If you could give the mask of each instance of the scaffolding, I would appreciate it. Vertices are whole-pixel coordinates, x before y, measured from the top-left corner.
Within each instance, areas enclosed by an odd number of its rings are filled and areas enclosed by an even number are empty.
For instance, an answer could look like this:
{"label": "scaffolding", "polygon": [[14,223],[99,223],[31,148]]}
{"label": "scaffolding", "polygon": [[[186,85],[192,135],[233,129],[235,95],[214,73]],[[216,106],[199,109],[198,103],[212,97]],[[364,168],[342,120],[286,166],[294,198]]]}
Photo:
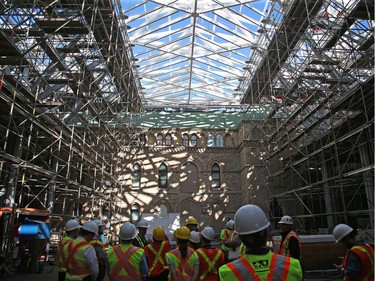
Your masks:
{"label": "scaffolding", "polygon": [[[131,66],[133,56],[126,30],[125,18],[119,1],[21,1],[2,1],[0,5],[0,89],[1,109],[0,171],[1,177],[0,192],[1,206],[44,209],[52,214],[52,227],[62,227],[60,221],[79,216],[83,220],[95,217],[110,218],[121,212],[114,203],[116,199],[108,200],[109,196],[116,198],[122,189],[116,176],[119,161],[117,154],[119,148],[130,143],[132,136],[138,132],[126,123],[116,127],[113,122],[119,114],[127,115],[131,112],[142,113],[143,109],[137,70]],[[2,253],[11,252],[14,241],[9,240],[2,244]]]}

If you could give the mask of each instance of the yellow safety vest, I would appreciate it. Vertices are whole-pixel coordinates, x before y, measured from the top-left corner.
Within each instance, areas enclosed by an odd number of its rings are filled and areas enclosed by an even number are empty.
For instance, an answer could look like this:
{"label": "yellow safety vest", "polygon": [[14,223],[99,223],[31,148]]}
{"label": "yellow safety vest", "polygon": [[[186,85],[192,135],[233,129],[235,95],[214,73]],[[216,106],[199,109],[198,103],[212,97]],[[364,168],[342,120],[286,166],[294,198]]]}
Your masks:
{"label": "yellow safety vest", "polygon": [[[232,241],[234,239],[235,235],[234,230],[224,229],[223,229],[220,234],[220,237],[221,241],[226,240]],[[230,251],[228,250],[230,249],[223,244],[221,246],[221,250],[224,251]]]}
{"label": "yellow safety vest", "polygon": [[90,275],[90,272],[86,262],[86,259],[84,253],[87,248],[92,247],[83,237],[79,237],[72,242],[64,246],[64,254],[66,258],[66,280],[81,280],[86,277]]}
{"label": "yellow safety vest", "polygon": [[302,270],[299,261],[296,259],[275,254],[269,251],[266,255],[255,255],[245,254],[245,256],[223,266],[219,270],[220,280],[231,281],[261,281],[265,280],[270,281],[302,281]]}
{"label": "yellow safety vest", "polygon": [[66,272],[65,261],[65,256],[63,250],[64,246],[72,242],[74,239],[68,236],[65,236],[58,244],[58,271],[61,272]]}
{"label": "yellow safety vest", "polygon": [[111,281],[118,281],[122,280],[133,281],[137,281],[141,280],[140,266],[142,257],[144,250],[138,247],[134,246],[130,244],[120,244],[111,247],[108,252],[109,272],[109,276]]}
{"label": "yellow safety vest", "polygon": [[[187,250],[187,257],[184,259],[182,259],[181,254],[178,248],[175,249],[166,253],[167,261],[168,259],[172,261],[175,268],[177,280],[182,281],[186,280],[190,280],[194,272],[194,265],[198,259],[198,257],[196,253],[193,249],[189,247]],[[169,279],[170,280],[172,280],[170,274]]]}

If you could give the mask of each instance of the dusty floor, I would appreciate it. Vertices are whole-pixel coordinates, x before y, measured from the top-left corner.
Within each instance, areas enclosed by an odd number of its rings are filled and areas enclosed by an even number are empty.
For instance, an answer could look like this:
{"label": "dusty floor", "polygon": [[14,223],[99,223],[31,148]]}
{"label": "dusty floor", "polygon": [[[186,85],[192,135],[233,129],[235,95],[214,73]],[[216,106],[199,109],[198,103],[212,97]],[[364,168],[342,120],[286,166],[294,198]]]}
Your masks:
{"label": "dusty floor", "polygon": [[[57,280],[57,266],[51,265],[47,265],[44,269],[42,273],[36,274],[31,274],[17,273],[11,276],[7,277],[1,277],[0,275],[0,280],[9,281],[27,281],[31,280],[40,281],[52,281]],[[329,272],[324,273],[320,272],[307,272],[306,277],[305,275],[305,280],[328,281],[337,281],[342,280],[336,272]],[[110,281],[107,277],[104,281]]]}

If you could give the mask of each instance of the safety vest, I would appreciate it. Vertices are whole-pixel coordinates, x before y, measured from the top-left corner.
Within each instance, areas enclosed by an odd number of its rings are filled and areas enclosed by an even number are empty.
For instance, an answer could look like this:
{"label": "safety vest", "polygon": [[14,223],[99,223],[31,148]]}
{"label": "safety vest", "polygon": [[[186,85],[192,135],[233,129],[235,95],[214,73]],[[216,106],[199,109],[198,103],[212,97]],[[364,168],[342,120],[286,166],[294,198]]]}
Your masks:
{"label": "safety vest", "polygon": [[111,247],[108,252],[109,272],[109,277],[111,281],[118,281],[122,280],[133,281],[137,281],[141,280],[140,266],[142,257],[144,253],[144,250],[138,247],[134,246],[130,244],[120,244]]}
{"label": "safety vest", "polygon": [[157,243],[152,243],[146,246],[144,250],[147,261],[149,265],[149,269],[148,276],[153,277],[151,276],[156,276],[160,274],[168,268],[165,255],[169,251],[170,245],[168,241],[163,241],[163,242],[156,244]]}
{"label": "safety vest", "polygon": [[[103,248],[101,249],[105,250],[105,246],[104,245],[100,239],[94,239],[90,241],[90,243],[94,248],[96,252],[96,247]],[[97,253],[98,263],[99,265],[104,266],[106,262],[104,258],[104,261],[103,259],[99,259],[98,255]]]}
{"label": "safety vest", "polygon": [[[188,247],[187,251],[187,255],[185,259],[182,259],[181,254],[178,248],[175,249],[166,253],[166,257],[173,262],[175,269],[177,280],[182,281],[187,280],[191,281],[190,280],[194,272],[194,265],[195,263],[198,259],[196,252],[192,249]],[[170,275],[168,280],[172,280]]]}
{"label": "safety vest", "polygon": [[359,281],[367,281],[374,280],[374,250],[370,245],[366,244],[358,244],[354,246],[353,246],[346,254],[344,258],[343,265],[344,268],[346,268],[348,260],[349,252],[352,252],[358,256],[360,260],[361,268],[361,274],[357,278],[352,280]]}
{"label": "safety vest", "polygon": [[[221,231],[220,238],[222,241],[228,241],[226,240],[232,241],[234,239],[235,235],[234,230],[224,229]],[[223,251],[227,251],[230,249],[223,244],[222,243],[221,250]]]}
{"label": "safety vest", "polygon": [[302,281],[302,270],[299,261],[296,259],[275,254],[269,251],[266,255],[253,255],[247,254],[243,257],[220,267],[219,272],[220,280],[231,281],[271,281]]}
{"label": "safety vest", "polygon": [[289,241],[291,237],[295,237],[297,239],[298,243],[299,246],[300,244],[300,240],[296,233],[292,230],[286,235],[286,236],[281,245],[280,244],[279,254],[285,256],[290,257],[289,245]]}
{"label": "safety vest", "polygon": [[140,246],[138,247],[143,248],[148,244],[146,240],[138,235],[133,239],[136,239],[138,242]]}
{"label": "safety vest", "polygon": [[92,247],[84,238],[80,237],[74,240],[63,248],[64,254],[66,258],[66,280],[81,280],[85,277],[90,275],[90,272],[86,262],[86,259],[84,253],[87,248]]}
{"label": "safety vest", "polygon": [[246,254],[247,248],[243,243],[240,244],[239,253],[239,257],[242,257]]}
{"label": "safety vest", "polygon": [[223,264],[224,260],[224,254],[220,249],[214,248],[199,248],[196,252],[198,256],[199,260],[199,280],[218,280],[217,272],[220,266]]}
{"label": "safety vest", "polygon": [[58,243],[58,271],[62,272],[66,272],[65,261],[65,256],[63,250],[64,246],[72,242],[73,240],[75,240],[67,235]]}

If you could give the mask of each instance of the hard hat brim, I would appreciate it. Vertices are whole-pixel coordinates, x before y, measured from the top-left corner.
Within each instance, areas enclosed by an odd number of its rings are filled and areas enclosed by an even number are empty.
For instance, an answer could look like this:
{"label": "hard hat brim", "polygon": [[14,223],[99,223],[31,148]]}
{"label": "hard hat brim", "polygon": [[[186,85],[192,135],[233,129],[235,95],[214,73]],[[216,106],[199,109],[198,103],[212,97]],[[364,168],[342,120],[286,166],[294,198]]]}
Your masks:
{"label": "hard hat brim", "polygon": [[285,222],[279,221],[278,224],[292,225],[293,225],[293,223],[287,222]]}

